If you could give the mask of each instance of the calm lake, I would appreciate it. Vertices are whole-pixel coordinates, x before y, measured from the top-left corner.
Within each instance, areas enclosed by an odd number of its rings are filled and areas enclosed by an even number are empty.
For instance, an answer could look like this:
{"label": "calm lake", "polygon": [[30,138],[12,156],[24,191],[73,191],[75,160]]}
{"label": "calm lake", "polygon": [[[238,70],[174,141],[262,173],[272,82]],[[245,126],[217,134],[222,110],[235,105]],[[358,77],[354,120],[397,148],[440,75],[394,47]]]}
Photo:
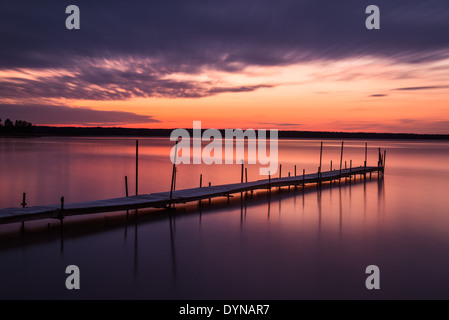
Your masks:
{"label": "calm lake", "polygon": [[[175,205],[175,210],[153,209],[135,211],[119,212],[65,218],[62,233],[57,220],[44,220],[25,223],[25,234],[20,233],[21,224],[0,225],[0,299],[320,299],[424,299],[449,299],[449,141],[378,141],[346,140],[342,162],[352,160],[355,167],[364,164],[364,143],[368,141],[368,165],[377,165],[378,148],[387,149],[385,177],[379,180],[376,173],[370,179],[328,184],[318,187],[272,189],[270,198],[265,191],[234,196],[230,200],[218,198],[208,202]],[[67,203],[121,197],[125,195],[125,175],[128,179],[130,195],[135,194],[135,138],[49,138],[0,138],[0,208],[20,206],[25,191],[28,206],[57,204],[62,195]],[[139,194],[170,190],[172,166],[168,155],[173,144],[168,138],[139,138]],[[295,164],[298,174],[316,172],[319,165],[320,140],[279,140],[279,161],[282,165],[282,175],[294,174]],[[198,187],[201,173],[204,186],[210,181],[212,185],[240,182],[240,165],[182,164],[178,166],[176,189]],[[323,171],[329,170],[331,159],[335,168],[339,167],[341,140],[324,140]],[[365,268],[376,264],[380,270],[380,290],[367,290]],[[77,265],[80,270],[80,290],[66,290],[67,265]],[[247,165],[249,181],[260,179],[258,165]]]}

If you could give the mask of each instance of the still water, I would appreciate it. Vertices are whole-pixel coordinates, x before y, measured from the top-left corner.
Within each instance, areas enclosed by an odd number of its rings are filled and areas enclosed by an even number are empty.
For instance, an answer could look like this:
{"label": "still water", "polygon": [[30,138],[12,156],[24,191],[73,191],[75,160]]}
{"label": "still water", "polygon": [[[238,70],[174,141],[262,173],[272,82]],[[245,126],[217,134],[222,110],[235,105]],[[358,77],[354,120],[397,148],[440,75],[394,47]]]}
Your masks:
{"label": "still water", "polygon": [[[273,189],[269,198],[266,191],[225,199],[212,199],[212,206],[205,200],[201,204],[177,205],[175,210],[156,209],[131,211],[127,220],[125,212],[65,218],[62,233],[57,220],[45,220],[25,223],[25,234],[20,234],[20,224],[0,225],[0,299],[61,299],[75,298],[98,299],[306,299],[449,298],[449,199],[448,194],[449,172],[449,141],[379,141],[369,140],[368,165],[376,165],[378,147],[387,149],[385,177],[379,180],[375,173],[371,179],[322,185],[321,190],[314,187]],[[135,193],[135,140],[130,138],[52,138],[25,139],[0,138],[0,208],[19,206],[25,191],[28,206],[58,203],[61,196],[69,203],[125,196],[124,176],[128,177],[130,195]],[[168,138],[141,138],[139,142],[139,194],[170,190],[172,167],[169,158],[171,143]],[[295,164],[298,174],[316,172],[319,162],[320,140],[280,140],[279,145],[279,161],[282,165],[282,175],[294,174]],[[177,174],[177,189],[197,187],[202,173],[204,185],[240,182],[240,165],[181,165]],[[365,141],[349,140],[345,142],[343,162],[352,160],[354,167],[363,164]],[[335,168],[339,166],[341,141],[326,140],[323,152],[323,170],[329,170],[331,159]],[[65,267],[73,264],[81,268],[80,290],[67,290],[65,286]],[[376,264],[380,269],[380,290],[367,290],[365,268]],[[248,180],[260,179],[258,165],[248,165]]]}

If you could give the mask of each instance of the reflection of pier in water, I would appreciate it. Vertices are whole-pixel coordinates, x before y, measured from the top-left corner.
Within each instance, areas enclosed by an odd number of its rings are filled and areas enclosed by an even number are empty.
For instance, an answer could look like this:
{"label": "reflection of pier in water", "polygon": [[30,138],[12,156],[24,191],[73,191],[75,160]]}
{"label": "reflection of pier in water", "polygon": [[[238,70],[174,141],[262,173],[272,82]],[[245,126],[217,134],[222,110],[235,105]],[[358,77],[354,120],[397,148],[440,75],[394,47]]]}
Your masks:
{"label": "reflection of pier in water", "polygon": [[[377,184],[379,207],[385,201],[384,178],[378,179],[371,179],[367,178],[349,183],[334,181],[334,185],[324,184],[319,188],[308,186],[288,189],[288,187],[278,188],[270,192],[269,190],[252,194],[250,192],[244,193],[239,198],[223,199],[211,205],[191,205],[186,207],[172,208],[167,210],[162,210],[158,213],[150,210],[140,210],[138,214],[130,215],[129,219],[119,216],[121,223],[114,224],[113,229],[124,228],[124,234],[125,242],[132,239],[133,253],[133,271],[135,280],[139,279],[139,251],[142,252],[143,247],[150,245],[148,241],[139,241],[138,229],[154,222],[167,220],[170,251],[166,257],[170,257],[172,268],[172,279],[176,281],[178,270],[176,256],[176,217],[194,214],[198,216],[199,223],[210,215],[221,213],[225,210],[240,211],[240,229],[246,224],[246,214],[248,209],[255,208],[266,205],[268,214],[266,223],[270,223],[269,218],[273,200],[286,202],[290,199],[296,204],[295,198],[299,196],[303,197],[303,204],[298,204],[304,208],[305,202],[316,192],[318,208],[318,241],[321,241],[323,231],[322,224],[326,220],[321,207],[323,200],[323,196],[326,192],[330,193],[333,188],[338,187],[338,201],[339,223],[338,228],[341,239],[343,232],[343,222],[345,209],[343,207],[342,191],[346,190],[350,203],[352,195],[350,190],[354,187],[363,192],[363,202],[366,203],[366,185]],[[63,235],[65,240],[99,232],[106,232],[111,229],[104,226],[98,226],[86,232],[82,225],[89,226],[89,221],[84,221],[78,226],[74,226],[67,222],[64,228],[59,229],[52,228],[48,235],[55,240],[61,240],[61,256],[63,252]],[[25,233],[20,239],[16,239],[19,246],[25,247],[39,243],[40,233]],[[129,226],[134,230],[134,237],[129,238]],[[38,237],[36,241],[33,236]]]}

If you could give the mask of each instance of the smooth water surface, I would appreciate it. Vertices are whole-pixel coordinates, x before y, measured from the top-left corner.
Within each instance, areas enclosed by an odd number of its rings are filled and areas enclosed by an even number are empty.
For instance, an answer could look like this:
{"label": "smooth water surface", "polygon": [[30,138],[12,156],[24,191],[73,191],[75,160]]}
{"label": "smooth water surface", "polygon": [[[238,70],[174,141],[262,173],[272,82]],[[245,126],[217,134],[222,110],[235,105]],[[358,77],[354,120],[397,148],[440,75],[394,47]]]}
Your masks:
{"label": "smooth water surface", "polygon": [[[302,299],[449,298],[449,196],[449,141],[368,141],[368,165],[376,165],[379,146],[387,151],[385,177],[379,180],[376,173],[370,178],[323,185],[321,189],[315,187],[273,189],[269,197],[267,191],[237,195],[230,199],[212,199],[211,205],[206,201],[176,206],[176,210],[152,209],[129,212],[129,218],[122,212],[65,218],[63,231],[57,220],[45,220],[25,223],[25,234],[20,233],[20,224],[0,225],[0,299],[42,299],[65,298],[126,299]],[[129,194],[135,194],[135,138],[58,138],[50,137],[26,139],[0,138],[0,208],[19,206],[25,191],[28,206],[58,203],[62,195],[67,203],[125,196],[124,176],[128,176]],[[168,156],[172,145],[168,138],[141,138],[139,142],[139,194],[170,190],[172,166]],[[280,140],[279,145],[279,161],[282,165],[282,175],[294,174],[295,164],[298,174],[316,172],[319,162],[320,140]],[[202,173],[204,185],[240,182],[241,165],[192,165],[180,164],[177,173],[177,189],[197,187]],[[343,163],[359,166],[363,163],[365,141],[345,140]],[[331,159],[334,169],[339,167],[341,140],[324,141],[323,170],[329,170]],[[65,286],[65,267],[76,264],[81,270],[81,289],[69,291]],[[365,286],[365,267],[376,264],[380,269],[380,290],[367,290]],[[248,165],[248,180],[260,179],[257,165]]]}

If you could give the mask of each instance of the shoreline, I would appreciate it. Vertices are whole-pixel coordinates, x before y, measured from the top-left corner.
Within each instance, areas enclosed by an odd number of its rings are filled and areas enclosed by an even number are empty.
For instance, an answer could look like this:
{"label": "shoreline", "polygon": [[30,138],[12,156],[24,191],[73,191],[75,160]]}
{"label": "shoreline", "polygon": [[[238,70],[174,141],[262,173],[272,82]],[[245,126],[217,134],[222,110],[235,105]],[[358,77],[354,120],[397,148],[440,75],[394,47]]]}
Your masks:
{"label": "shoreline", "polygon": [[[63,127],[33,126],[31,132],[13,132],[9,134],[2,134],[0,131],[0,138],[22,138],[45,137],[115,137],[170,137],[171,132],[175,129],[150,129],[132,128],[110,127]],[[449,134],[424,134],[402,133],[380,133],[358,132],[337,132],[315,131],[302,131],[278,130],[278,139],[295,139],[299,138],[316,139],[352,139],[405,140],[449,140]],[[193,129],[185,129],[191,134]],[[225,129],[219,129],[223,134]],[[203,132],[207,129],[202,129]]]}

